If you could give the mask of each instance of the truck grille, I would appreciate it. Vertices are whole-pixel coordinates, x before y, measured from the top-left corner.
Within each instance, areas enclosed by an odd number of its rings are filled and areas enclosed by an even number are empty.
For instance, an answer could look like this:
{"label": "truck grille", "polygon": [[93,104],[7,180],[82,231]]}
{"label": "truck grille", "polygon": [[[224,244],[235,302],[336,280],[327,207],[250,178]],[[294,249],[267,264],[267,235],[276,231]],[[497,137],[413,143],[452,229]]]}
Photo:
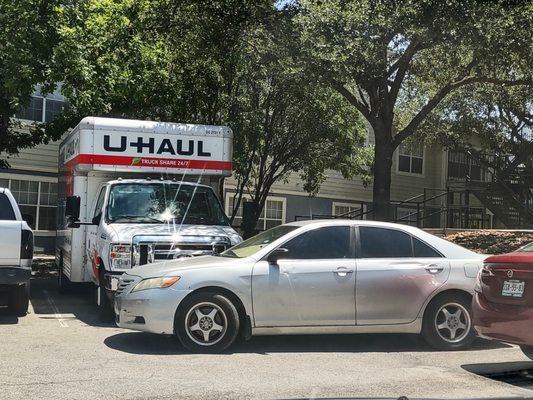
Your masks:
{"label": "truck grille", "polygon": [[119,281],[117,289],[115,293],[115,296],[117,296],[124,292],[134,281],[135,283],[135,278],[130,278],[126,277],[123,275]]}
{"label": "truck grille", "polygon": [[160,240],[156,241],[140,240],[140,238],[134,238],[133,245],[133,266],[138,266],[156,262],[196,256],[217,254],[225,250],[231,246],[229,239],[220,237],[216,238],[209,237],[205,238],[196,236],[193,240],[178,242],[171,242]]}

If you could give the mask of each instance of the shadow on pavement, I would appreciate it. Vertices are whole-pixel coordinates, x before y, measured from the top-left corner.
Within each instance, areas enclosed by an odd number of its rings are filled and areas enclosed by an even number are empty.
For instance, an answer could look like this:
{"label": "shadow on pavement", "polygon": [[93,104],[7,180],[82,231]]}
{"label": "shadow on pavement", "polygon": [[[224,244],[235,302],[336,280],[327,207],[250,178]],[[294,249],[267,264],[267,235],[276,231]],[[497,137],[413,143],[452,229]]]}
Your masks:
{"label": "shadow on pavement", "polygon": [[17,324],[19,318],[16,316],[9,313],[7,307],[4,307],[0,306],[0,325]]}
{"label": "shadow on pavement", "polygon": [[34,312],[38,318],[45,319],[53,319],[60,315],[62,319],[77,319],[86,324],[91,326],[104,327],[115,327],[114,322],[103,322],[99,318],[94,298],[94,287],[90,284],[73,284],[71,290],[66,294],[60,294],[57,289],[56,280],[49,277],[44,278],[36,278],[32,279],[32,287],[31,302]]}
{"label": "shadow on pavement", "polygon": [[[359,334],[355,335],[299,335],[277,336],[261,336],[253,337],[248,341],[239,340],[225,353],[257,353],[261,354],[295,352],[301,353],[310,352],[322,353],[327,352],[334,352],[338,353],[347,352],[355,353],[374,352],[429,352],[434,351],[419,335],[405,334]],[[186,354],[187,352],[174,337],[137,332],[124,332],[106,338],[104,342],[110,348],[132,354],[168,355]],[[487,350],[508,346],[493,342],[479,339],[474,342],[471,350]]]}
{"label": "shadow on pavement", "polygon": [[467,364],[460,366],[465,370],[471,373],[512,385],[528,389],[533,389],[533,362],[529,361],[517,361],[513,362],[487,363],[471,364]]}

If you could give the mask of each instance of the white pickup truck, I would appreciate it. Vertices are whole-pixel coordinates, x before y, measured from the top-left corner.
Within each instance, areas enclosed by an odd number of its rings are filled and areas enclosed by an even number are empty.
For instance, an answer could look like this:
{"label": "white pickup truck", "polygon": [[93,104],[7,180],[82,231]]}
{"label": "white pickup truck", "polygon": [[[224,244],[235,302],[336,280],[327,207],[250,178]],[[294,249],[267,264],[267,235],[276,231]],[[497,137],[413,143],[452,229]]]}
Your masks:
{"label": "white pickup truck", "polygon": [[9,190],[10,189],[0,188],[0,300],[3,304],[7,303],[10,312],[16,315],[21,316],[25,315],[28,310],[30,281],[34,242],[33,241],[33,233],[27,222],[23,218],[15,199]]}

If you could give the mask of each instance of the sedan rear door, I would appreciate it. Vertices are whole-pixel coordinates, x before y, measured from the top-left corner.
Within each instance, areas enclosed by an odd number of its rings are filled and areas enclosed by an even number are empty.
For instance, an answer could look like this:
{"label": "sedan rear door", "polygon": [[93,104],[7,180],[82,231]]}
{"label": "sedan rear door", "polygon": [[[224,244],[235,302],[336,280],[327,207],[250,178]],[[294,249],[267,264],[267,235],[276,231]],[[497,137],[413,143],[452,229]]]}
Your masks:
{"label": "sedan rear door", "polygon": [[413,322],[417,317],[425,302],[432,293],[445,283],[448,278],[450,270],[449,261],[427,243],[399,229],[369,226],[359,226],[358,231],[356,297],[357,325],[392,324],[401,324]]}

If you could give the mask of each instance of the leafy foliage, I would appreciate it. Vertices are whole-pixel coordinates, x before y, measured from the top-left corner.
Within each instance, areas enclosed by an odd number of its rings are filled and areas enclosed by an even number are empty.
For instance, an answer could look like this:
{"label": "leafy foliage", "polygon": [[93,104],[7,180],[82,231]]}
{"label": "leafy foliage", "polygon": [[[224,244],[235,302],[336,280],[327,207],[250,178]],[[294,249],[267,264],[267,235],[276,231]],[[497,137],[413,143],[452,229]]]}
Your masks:
{"label": "leafy foliage", "polygon": [[[47,84],[52,51],[57,39],[53,28],[54,12],[57,1],[31,0],[0,0],[0,151],[9,155],[16,154],[20,148],[29,147],[51,139],[39,129],[21,129],[21,124],[12,118],[16,112],[29,104],[30,96],[34,90],[34,86],[39,83],[45,84],[44,90],[51,90],[53,85]],[[7,160],[0,160],[0,167],[8,167]]]}
{"label": "leafy foliage", "polygon": [[325,168],[341,169],[347,175],[368,172],[357,166],[365,160],[366,153],[357,150],[362,140],[360,119],[357,111],[345,104],[337,93],[323,85],[292,63],[284,48],[275,44],[272,35],[283,35],[289,26],[287,16],[275,8],[273,2],[243,0],[176,2],[168,0],[93,0],[70,3],[61,8],[58,29],[61,41],[54,54],[56,77],[64,83],[63,92],[69,99],[71,113],[62,119],[66,122],[87,115],[102,115],[214,124],[227,124],[233,128],[235,140],[235,166],[239,196],[248,191],[261,212],[272,184],[286,178],[292,172],[300,173],[305,179],[307,192],[315,193],[324,178]]}
{"label": "leafy foliage", "polygon": [[530,68],[533,52],[531,40],[533,27],[532,2],[522,2],[459,0],[436,1],[432,0],[376,1],[301,0],[290,6],[296,8],[296,29],[299,33],[298,38],[289,43],[298,60],[340,94],[366,118],[375,135],[374,198],[375,217],[387,220],[390,200],[390,177],[393,151],[405,140],[413,136],[424,137],[423,122],[432,116],[445,98],[461,88],[494,86],[500,88],[511,86],[531,85],[532,77]]}

